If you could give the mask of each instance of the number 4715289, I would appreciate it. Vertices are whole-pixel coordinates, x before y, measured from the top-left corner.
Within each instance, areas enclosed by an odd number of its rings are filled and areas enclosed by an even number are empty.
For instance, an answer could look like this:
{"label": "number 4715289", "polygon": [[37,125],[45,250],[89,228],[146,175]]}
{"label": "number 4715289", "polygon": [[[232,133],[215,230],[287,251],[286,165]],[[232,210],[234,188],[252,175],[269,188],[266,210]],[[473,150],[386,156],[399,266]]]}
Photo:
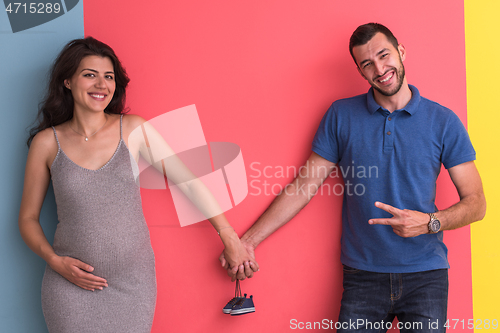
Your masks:
{"label": "number 4715289", "polygon": [[498,320],[496,319],[491,320],[487,319],[483,320],[479,319],[473,320],[475,319],[468,319],[467,321],[464,319],[461,320],[457,319],[448,319],[443,326],[449,329],[486,329],[498,329]]}
{"label": "number 4715289", "polygon": [[15,14],[22,13],[41,14],[45,13],[49,14],[54,13],[59,13],[61,9],[60,3],[29,3],[29,8],[27,3],[9,3],[6,8],[6,12],[10,14],[14,13]]}

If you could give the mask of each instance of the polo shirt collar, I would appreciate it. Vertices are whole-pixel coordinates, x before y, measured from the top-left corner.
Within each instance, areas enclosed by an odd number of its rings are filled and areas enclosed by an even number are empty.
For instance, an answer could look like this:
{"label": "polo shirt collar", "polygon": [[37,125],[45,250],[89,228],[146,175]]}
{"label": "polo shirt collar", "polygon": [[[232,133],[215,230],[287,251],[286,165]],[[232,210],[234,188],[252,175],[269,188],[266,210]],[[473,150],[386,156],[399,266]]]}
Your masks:
{"label": "polo shirt collar", "polygon": [[[412,115],[416,113],[418,109],[418,107],[421,97],[417,88],[412,85],[408,85],[412,93],[412,97],[408,104],[402,109],[396,110],[394,111],[405,111]],[[370,88],[367,94],[367,107],[370,114],[373,114],[380,109],[386,110],[379,105],[378,105],[374,98],[373,92],[373,88]]]}

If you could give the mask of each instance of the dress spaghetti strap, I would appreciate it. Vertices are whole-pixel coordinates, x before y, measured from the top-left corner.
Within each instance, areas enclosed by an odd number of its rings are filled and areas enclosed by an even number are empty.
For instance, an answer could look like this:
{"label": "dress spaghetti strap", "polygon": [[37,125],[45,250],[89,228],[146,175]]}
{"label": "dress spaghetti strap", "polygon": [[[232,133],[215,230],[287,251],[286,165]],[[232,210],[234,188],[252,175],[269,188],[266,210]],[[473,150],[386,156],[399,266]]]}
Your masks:
{"label": "dress spaghetti strap", "polygon": [[58,150],[61,150],[60,143],[59,143],[57,134],[56,130],[54,126],[52,126],[52,128],[54,132],[55,138],[58,146]]}
{"label": "dress spaghetti strap", "polygon": [[123,114],[121,114],[120,117],[120,140],[123,140],[122,133],[122,124]]}

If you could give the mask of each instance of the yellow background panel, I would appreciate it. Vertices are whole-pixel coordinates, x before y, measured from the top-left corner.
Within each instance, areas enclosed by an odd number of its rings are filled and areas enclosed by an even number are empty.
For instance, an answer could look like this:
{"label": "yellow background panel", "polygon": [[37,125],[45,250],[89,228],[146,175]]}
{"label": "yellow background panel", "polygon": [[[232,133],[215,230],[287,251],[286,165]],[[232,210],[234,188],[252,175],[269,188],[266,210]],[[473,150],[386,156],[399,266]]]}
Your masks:
{"label": "yellow background panel", "polygon": [[476,163],[482,178],[488,206],[485,220],[471,225],[472,267],[473,295],[473,306],[476,328],[480,333],[486,328],[484,324],[485,319],[500,321],[500,238],[500,179],[499,174],[500,160],[499,156],[500,146],[500,105],[499,101],[500,93],[500,27],[499,23],[500,11],[500,0],[465,0],[465,32],[466,54],[467,86],[468,129],[477,153],[477,159]]}

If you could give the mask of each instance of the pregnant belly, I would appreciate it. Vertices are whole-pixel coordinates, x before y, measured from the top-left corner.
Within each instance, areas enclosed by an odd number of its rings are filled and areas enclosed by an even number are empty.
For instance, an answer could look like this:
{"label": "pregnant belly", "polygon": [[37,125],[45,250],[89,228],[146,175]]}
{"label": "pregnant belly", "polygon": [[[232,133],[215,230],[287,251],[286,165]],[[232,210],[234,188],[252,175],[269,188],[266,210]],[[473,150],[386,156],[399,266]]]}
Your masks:
{"label": "pregnant belly", "polygon": [[142,269],[146,266],[154,265],[154,257],[149,236],[149,232],[146,225],[139,225],[132,227],[130,225],[125,228],[115,228],[104,225],[81,227],[83,226],[67,225],[59,224],[54,237],[54,249],[56,254],[75,258],[94,267],[94,274],[105,278],[109,278],[134,269]]}

